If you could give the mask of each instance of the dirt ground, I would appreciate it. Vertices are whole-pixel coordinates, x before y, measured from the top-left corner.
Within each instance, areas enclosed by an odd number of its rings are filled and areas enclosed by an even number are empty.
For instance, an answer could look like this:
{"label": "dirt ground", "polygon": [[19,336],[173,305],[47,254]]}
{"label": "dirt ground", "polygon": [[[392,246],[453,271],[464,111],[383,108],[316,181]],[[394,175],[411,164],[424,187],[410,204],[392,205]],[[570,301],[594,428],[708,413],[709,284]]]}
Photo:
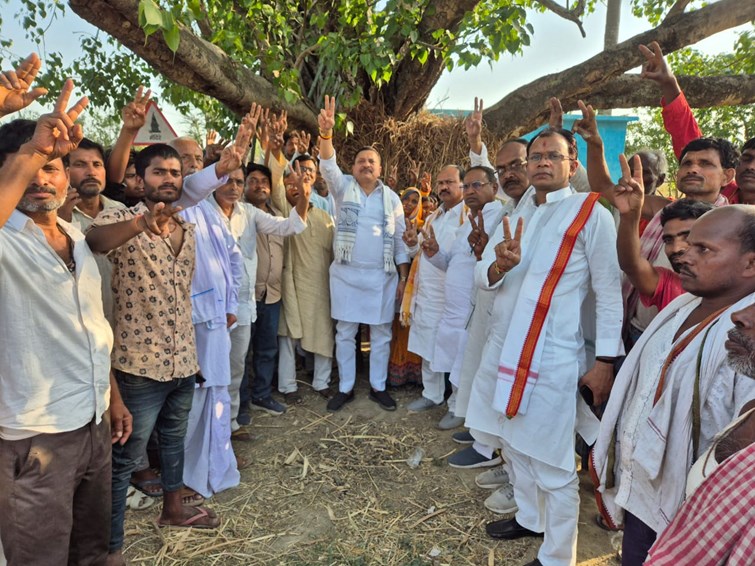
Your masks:
{"label": "dirt ground", "polygon": [[[209,503],[222,517],[222,525],[216,532],[193,529],[159,529],[154,522],[159,507],[128,512],[125,553],[131,564],[166,565],[389,565],[393,566],[448,565],[521,565],[535,558],[541,539],[495,542],[484,534],[484,523],[501,517],[486,510],[482,503],[491,492],[477,488],[473,479],[480,470],[458,470],[448,466],[445,459],[460,447],[451,440],[451,433],[438,430],[435,425],[446,409],[410,415],[404,407],[419,394],[419,389],[392,391],[399,409],[387,413],[367,398],[368,385],[360,377],[355,400],[336,414],[327,413],[324,400],[303,383],[299,387],[305,401],[278,418],[254,411],[251,429],[254,441],[233,444],[237,454],[251,463],[242,472],[241,486],[217,495]],[[585,566],[616,565],[614,545],[617,537],[598,528],[594,522],[595,506],[588,474],[580,472],[581,500],[577,563]],[[418,469],[410,469],[404,461],[419,446],[427,453]]]}

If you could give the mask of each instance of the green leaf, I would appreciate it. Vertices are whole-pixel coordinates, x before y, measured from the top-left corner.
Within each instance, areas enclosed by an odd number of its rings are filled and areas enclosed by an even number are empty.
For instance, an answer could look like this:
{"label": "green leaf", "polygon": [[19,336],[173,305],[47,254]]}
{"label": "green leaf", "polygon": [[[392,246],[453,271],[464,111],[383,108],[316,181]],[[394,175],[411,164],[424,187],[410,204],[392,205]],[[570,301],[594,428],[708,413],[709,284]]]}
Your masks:
{"label": "green leaf", "polygon": [[153,0],[140,0],[139,9],[141,14],[143,14],[145,24],[162,27],[163,21],[162,13],[160,9]]}
{"label": "green leaf", "polygon": [[166,44],[170,50],[175,54],[179,46],[180,40],[180,32],[178,26],[174,24],[173,26],[167,29],[163,29],[162,34]]}

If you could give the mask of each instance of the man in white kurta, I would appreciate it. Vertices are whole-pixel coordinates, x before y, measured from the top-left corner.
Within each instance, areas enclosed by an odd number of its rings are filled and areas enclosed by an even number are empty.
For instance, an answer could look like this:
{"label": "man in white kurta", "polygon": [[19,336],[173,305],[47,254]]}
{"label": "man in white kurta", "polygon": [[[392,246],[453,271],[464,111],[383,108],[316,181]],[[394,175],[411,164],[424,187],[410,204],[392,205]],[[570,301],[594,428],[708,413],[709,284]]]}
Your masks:
{"label": "man in white kurta", "polygon": [[239,291],[237,325],[230,333],[231,343],[230,361],[231,367],[231,382],[229,389],[231,400],[231,425],[233,432],[240,429],[237,419],[240,405],[240,387],[244,373],[245,360],[249,347],[251,332],[251,325],[256,318],[254,290],[257,268],[257,232],[285,236],[301,233],[307,226],[294,208],[288,218],[272,216],[248,203],[239,201],[244,191],[244,170],[238,169],[229,174],[229,182],[218,188],[208,200],[217,211],[221,219],[238,243],[243,259],[243,273]]}
{"label": "man in white kurta", "polygon": [[184,483],[205,497],[238,485],[240,478],[231,442],[230,396],[228,390],[230,383],[230,357],[231,345],[228,327],[235,323],[238,304],[238,293],[243,273],[243,259],[234,239],[209,201],[205,200],[180,213],[185,220],[195,225],[196,252],[196,265],[191,288],[192,316],[196,337],[197,356],[202,380],[197,380],[185,441]]}
{"label": "man in white kurta", "polygon": [[333,128],[335,124],[335,100],[325,96],[325,106],[318,118],[320,130],[320,162],[321,172],[336,202],[336,231],[334,239],[334,261],[330,269],[331,316],[336,320],[336,356],[339,373],[339,391],[328,403],[328,410],[337,411],[354,398],[353,389],[356,377],[355,338],[360,323],[370,324],[370,398],[386,410],[395,410],[396,404],[385,389],[390,351],[391,329],[396,301],[401,299],[408,274],[409,256],[402,238],[405,227],[403,208],[398,195],[380,181],[381,163],[379,154],[371,147],[357,151],[351,175],[344,175],[338,167],[332,142]]}
{"label": "man in white kurta", "polygon": [[755,302],[755,249],[749,249],[747,244],[755,235],[755,213],[746,205],[733,205],[709,211],[694,223],[687,239],[690,248],[680,257],[682,286],[689,292],[674,300],[656,316],[628,355],[619,373],[603,418],[591,462],[599,480],[600,506],[605,520],[612,526],[624,525],[623,564],[642,565],[656,536],[668,526],[684,500],[686,478],[693,461],[710,446],[716,433],[721,430],[737,415],[744,404],[755,397],[755,383],[748,377],[737,374],[726,362],[725,344],[728,332],[733,326],[730,314]]}
{"label": "man in white kurta", "polygon": [[[439,322],[444,309],[446,272],[421,255],[417,259],[416,278],[414,286],[415,295],[412,299],[411,312],[411,322],[407,350],[422,357],[422,396],[407,405],[407,409],[412,412],[420,412],[440,405],[444,402],[445,386],[444,371],[436,371],[431,368]],[[433,236],[442,250],[449,248],[453,242],[460,227],[467,220],[468,208],[464,202],[461,188],[463,172],[457,165],[450,165],[443,168],[438,175],[436,189],[442,202],[441,206],[426,219],[423,232],[429,235],[431,225]]]}
{"label": "man in white kurta", "polygon": [[[456,390],[460,383],[461,368],[468,336],[467,330],[474,304],[474,295],[477,290],[474,284],[474,269],[478,259],[469,241],[473,226],[468,217],[456,233],[456,237],[450,245],[442,245],[438,242],[438,252],[424,251],[425,258],[435,267],[445,272],[443,310],[437,325],[430,367],[435,372],[449,373],[452,386]],[[494,227],[500,223],[504,213],[504,205],[499,201],[494,199],[497,183],[492,170],[488,168],[474,167],[467,172],[464,179],[468,187],[464,191],[464,202],[477,227],[479,222],[478,213],[482,214],[484,226]],[[438,426],[449,429],[449,425],[443,426],[444,421],[456,420],[454,400],[456,395],[449,397],[449,413]],[[472,184],[476,181],[486,183],[476,188]],[[460,419],[457,426],[464,422]]]}
{"label": "man in white kurta", "polygon": [[[613,376],[612,359],[621,353],[622,308],[614,222],[607,210],[598,204],[593,207],[576,238],[574,248],[557,283],[535,350],[535,365],[530,367],[521,404],[510,418],[506,417],[508,397],[506,375],[499,374],[511,345],[526,339],[534,305],[566,232],[590,197],[575,192],[568,183],[576,168],[576,146],[569,132],[546,130],[533,140],[528,149],[527,174],[533,186],[526,192],[516,212],[510,217],[512,226],[522,219],[525,228],[518,254],[516,241],[505,241],[495,233],[476,268],[475,277],[480,288],[496,290],[489,333],[467,411],[467,425],[501,441],[510,466],[518,512],[515,519],[491,523],[485,528],[490,536],[505,539],[546,535],[534,564],[573,566],[576,562],[576,540],[579,509],[578,483],[574,457],[574,435],[577,428],[588,442],[597,435],[597,421],[579,395],[579,385],[590,387],[598,404],[606,395]],[[583,304],[591,288],[595,295],[597,337],[595,347],[597,362],[589,372],[582,318]],[[512,363],[522,362],[517,351]]]}

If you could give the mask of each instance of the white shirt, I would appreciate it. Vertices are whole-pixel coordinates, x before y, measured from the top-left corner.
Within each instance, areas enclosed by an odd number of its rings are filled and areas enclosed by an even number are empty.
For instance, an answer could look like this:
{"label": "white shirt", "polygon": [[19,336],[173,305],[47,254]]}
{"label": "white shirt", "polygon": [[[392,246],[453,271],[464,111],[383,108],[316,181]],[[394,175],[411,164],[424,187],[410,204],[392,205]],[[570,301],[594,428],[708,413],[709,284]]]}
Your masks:
{"label": "white shirt", "polygon": [[[407,349],[427,360],[432,360],[438,326],[445,305],[445,287],[446,271],[435,266],[427,257],[422,255],[417,271],[417,286],[414,310],[411,324]],[[460,228],[465,223],[469,224],[464,202],[462,201],[445,213],[442,208],[432,215],[431,225],[440,249],[447,249],[451,247]]]}
{"label": "white shirt", "polygon": [[19,439],[42,433],[57,433],[75,430],[95,419],[98,424],[109,405],[110,352],[114,336],[104,315],[100,288],[101,282],[96,262],[80,231],[59,218],[58,224],[74,241],[75,274],[71,274],[61,258],[48,243],[41,229],[25,214],[15,210],[0,232],[0,345],[0,439]]}
{"label": "white shirt", "polygon": [[[580,233],[566,269],[557,286],[541,336],[544,344],[538,380],[533,390],[526,415],[518,415],[512,419],[491,417],[491,408],[474,408],[474,394],[467,413],[467,425],[503,438],[517,450],[535,459],[566,470],[574,469],[573,449],[577,410],[587,410],[583,403],[578,406],[577,379],[587,371],[586,346],[583,331],[583,306],[591,289],[595,294],[596,355],[614,357],[623,352],[620,337],[623,311],[616,246],[616,230],[610,213],[598,203]],[[502,347],[510,326],[520,287],[527,270],[515,268],[494,285],[489,285],[487,271],[495,257],[494,247],[503,239],[501,225],[496,229],[475,269],[475,279],[481,289],[497,289],[491,318],[492,326],[478,373],[495,383]],[[576,194],[570,186],[548,193],[544,204],[536,205],[534,187],[530,187],[509,219],[513,233],[519,217],[524,218],[524,234],[522,240],[522,267],[546,271],[552,266],[538,262],[538,248],[560,246],[560,237],[555,230],[563,221],[558,203]],[[477,399],[478,403],[490,404],[490,400]],[[478,414],[480,420],[472,424]]]}
{"label": "white shirt", "polygon": [[208,200],[216,210],[239,245],[243,258],[243,270],[241,283],[238,294],[238,308],[237,321],[240,326],[247,326],[256,320],[256,307],[254,294],[257,268],[257,233],[270,234],[281,236],[287,236],[303,232],[307,226],[293,207],[288,218],[274,216],[248,203],[242,202],[235,203],[230,218],[226,216],[213,196],[209,196]]}
{"label": "white shirt", "polygon": [[[378,181],[378,187],[368,195],[359,187],[361,209],[358,220],[356,238],[352,251],[352,260],[348,263],[332,262],[330,270],[331,313],[334,319],[369,324],[384,324],[392,321],[394,316],[395,296],[398,280],[396,273],[387,273],[384,268],[383,247],[384,216],[383,191],[388,191],[395,227],[393,239],[395,264],[409,263],[409,256],[402,238],[405,228],[403,209],[400,198],[389,188]],[[337,164],[335,154],[329,159],[320,159],[321,172],[335,201],[337,220],[346,189],[354,182],[353,177],[342,173]]]}

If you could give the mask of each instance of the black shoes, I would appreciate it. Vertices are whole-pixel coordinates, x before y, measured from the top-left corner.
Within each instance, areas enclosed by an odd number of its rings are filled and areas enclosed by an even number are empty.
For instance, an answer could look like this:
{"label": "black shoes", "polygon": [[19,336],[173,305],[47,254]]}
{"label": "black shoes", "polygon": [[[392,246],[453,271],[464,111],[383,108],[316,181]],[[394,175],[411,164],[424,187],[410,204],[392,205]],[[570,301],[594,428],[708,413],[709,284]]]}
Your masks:
{"label": "black shoes", "polygon": [[543,533],[537,533],[519,525],[515,519],[508,519],[491,522],[486,525],[486,532],[491,538],[505,540],[512,540],[525,537],[544,537]]}
{"label": "black shoes", "polygon": [[387,391],[377,391],[372,388],[369,394],[369,399],[379,404],[381,408],[388,411],[392,411],[396,410],[396,403],[388,393]]}
{"label": "black shoes", "polygon": [[338,411],[347,403],[353,401],[354,397],[353,390],[347,393],[339,392],[329,399],[327,406],[327,410],[330,412],[334,412]]}

